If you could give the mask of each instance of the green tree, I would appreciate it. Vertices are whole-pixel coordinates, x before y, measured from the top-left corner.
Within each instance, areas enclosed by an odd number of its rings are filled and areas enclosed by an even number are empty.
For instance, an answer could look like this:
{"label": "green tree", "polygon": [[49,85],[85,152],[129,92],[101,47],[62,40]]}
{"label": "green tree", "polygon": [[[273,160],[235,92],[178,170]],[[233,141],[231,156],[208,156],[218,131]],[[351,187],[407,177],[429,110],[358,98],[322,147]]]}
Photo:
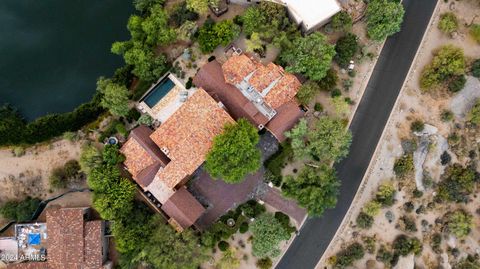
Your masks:
{"label": "green tree", "polygon": [[297,93],[296,97],[300,104],[304,105],[308,105],[310,102],[314,97],[320,90],[319,84],[314,81],[308,81],[302,85]]}
{"label": "green tree", "polygon": [[37,198],[28,197],[23,200],[19,201],[15,200],[8,201],[0,207],[0,214],[4,218],[8,220],[19,222],[23,222],[30,221],[35,211],[40,204],[41,200]]}
{"label": "green tree", "polygon": [[137,124],[140,124],[150,126],[152,125],[154,120],[153,119],[152,117],[147,114],[144,114],[140,116],[137,122],[139,123]]}
{"label": "green tree", "polygon": [[331,23],[332,26],[335,31],[342,32],[347,32],[351,30],[353,23],[353,21],[351,17],[347,11],[340,11],[340,12],[333,16]]}
{"label": "green tree", "polygon": [[180,233],[175,232],[172,227],[164,223],[158,222],[157,226],[150,237],[148,238],[149,242],[144,248],[141,254],[141,256],[145,255],[147,262],[153,266],[153,268],[178,269],[197,269],[208,257],[206,254],[205,248],[200,245],[198,239],[191,230],[187,229]]}
{"label": "green tree", "polygon": [[251,35],[250,39],[245,40],[245,43],[247,52],[252,52],[263,49],[263,43],[261,39],[260,40],[260,36],[258,33],[255,32]]}
{"label": "green tree", "polygon": [[350,106],[346,99],[341,97],[342,96],[338,96],[331,98],[331,102],[335,111],[336,116],[342,118],[346,118],[350,112]]}
{"label": "green tree", "polygon": [[477,125],[480,125],[480,100],[477,100],[476,102],[468,114],[468,117],[467,117],[469,121]]}
{"label": "green tree", "polygon": [[467,169],[459,164],[455,164],[448,167],[442,177],[443,177],[442,181],[439,184],[438,198],[441,200],[444,200],[456,202],[467,202],[467,196],[473,192],[475,185],[475,170],[467,167]]}
{"label": "green tree", "polygon": [[357,40],[358,38],[355,34],[349,33],[347,33],[347,34],[343,36],[337,41],[335,49],[336,53],[336,54],[335,58],[339,65],[343,67],[346,67],[353,58],[358,49],[358,44]]}
{"label": "green tree", "polygon": [[290,234],[286,231],[281,223],[275,218],[273,214],[265,213],[261,215],[251,224],[250,229],[252,233],[253,237],[252,244],[252,251],[253,255],[260,258],[271,257],[276,257],[280,254],[279,243],[290,238]]}
{"label": "green tree", "polygon": [[255,5],[253,5],[248,8],[245,11],[241,18],[242,18],[242,24],[243,22],[242,28],[243,32],[248,36],[252,35],[255,32],[259,32],[259,29],[268,23],[264,15],[261,11],[259,7]]}
{"label": "green tree", "polygon": [[333,161],[337,161],[346,156],[351,142],[352,137],[350,131],[346,130],[344,125],[340,120],[327,117],[322,117],[314,124],[313,128],[308,129],[305,121],[300,121],[299,124],[290,131],[284,134],[291,139],[292,148],[296,159],[311,158],[326,162]]}
{"label": "green tree", "polygon": [[165,1],[166,0],[133,0],[135,9],[143,13],[147,12],[152,6],[157,5],[163,5]]}
{"label": "green tree", "polygon": [[168,45],[176,39],[176,35],[175,30],[168,26],[168,16],[164,10],[162,6],[157,4],[151,7],[149,16],[144,19],[141,25],[142,29],[145,34],[146,38],[145,40],[146,44],[153,46],[160,45]]}
{"label": "green tree", "polygon": [[239,183],[249,174],[258,170],[261,164],[260,161],[261,155],[260,151],[256,146],[259,141],[259,137],[257,129],[244,119],[240,119],[234,124],[227,124],[224,128],[223,133],[214,138],[212,149],[207,153],[205,168],[210,175],[215,178],[220,178],[229,183]]}
{"label": "green tree", "polygon": [[365,254],[363,245],[359,243],[355,242],[348,246],[344,249],[338,252],[335,257],[334,268],[346,268],[352,265],[357,260],[359,260],[363,258],[364,254]]}
{"label": "green tree", "polygon": [[0,145],[16,144],[23,140],[22,135],[23,137],[24,129],[26,128],[26,124],[24,120],[20,115],[18,111],[9,105],[0,106]]}
{"label": "green tree", "polygon": [[112,82],[112,80],[101,77],[97,80],[97,90],[103,94],[101,105],[105,108],[109,109],[112,114],[116,116],[126,116],[130,110],[128,105],[129,95],[128,90],[125,86]]}
{"label": "green tree", "polygon": [[420,80],[420,85],[423,90],[428,90],[439,85],[447,80],[451,77],[457,75],[463,75],[465,72],[465,61],[464,54],[462,49],[451,45],[445,45],[434,52],[434,56],[431,63],[430,63],[423,69]]}
{"label": "green tree", "polygon": [[329,44],[323,34],[316,32],[305,37],[299,37],[294,40],[292,47],[283,50],[280,56],[281,62],[287,64],[286,71],[294,73],[301,73],[313,80],[320,80],[325,77],[330,67],[335,51],[334,46]]}
{"label": "green tree", "polygon": [[446,13],[441,14],[440,19],[438,23],[438,27],[441,31],[445,33],[450,34],[458,29],[458,23],[457,18],[454,13],[450,12],[446,12]]}
{"label": "green tree", "polygon": [[336,205],[339,192],[340,183],[337,178],[334,170],[325,164],[322,164],[317,168],[306,166],[296,178],[292,176],[287,176],[282,187],[282,191],[285,196],[296,199],[299,205],[307,209],[310,216],[321,216],[326,208],[332,208]]}
{"label": "green tree", "polygon": [[453,234],[457,237],[459,238],[463,238],[467,236],[470,232],[472,227],[472,216],[466,212],[462,210],[456,210],[458,211],[450,212],[446,213],[444,217],[445,219],[445,226],[448,232]]}
{"label": "green tree", "polygon": [[318,84],[321,90],[327,91],[331,91],[332,90],[336,87],[338,80],[338,76],[335,70],[336,69],[330,68],[327,72],[326,76],[319,81],[318,80]]}
{"label": "green tree", "polygon": [[403,7],[401,3],[397,1],[379,0],[373,0],[368,3],[366,12],[367,28],[367,33],[370,38],[377,41],[381,41],[394,34],[400,31],[401,25],[403,21],[403,17],[405,12]]}
{"label": "green tree", "polygon": [[88,174],[93,168],[98,167],[102,164],[102,157],[101,152],[93,145],[87,144],[82,147],[82,150],[80,156],[79,162],[81,169],[84,173]]}
{"label": "green tree", "polygon": [[195,12],[203,15],[207,14],[209,10],[209,6],[210,0],[186,0],[187,6],[187,8]]}
{"label": "green tree", "polygon": [[219,261],[217,262],[216,267],[218,269],[237,269],[240,265],[240,260],[237,258],[235,249],[231,248],[230,248],[225,251]]}
{"label": "green tree", "polygon": [[216,23],[212,20],[207,20],[201,28],[200,28],[198,36],[198,40],[200,48],[203,53],[209,53],[211,52],[220,45],[226,46],[231,42],[239,35],[240,31],[240,27],[234,23],[230,20],[226,20]]}

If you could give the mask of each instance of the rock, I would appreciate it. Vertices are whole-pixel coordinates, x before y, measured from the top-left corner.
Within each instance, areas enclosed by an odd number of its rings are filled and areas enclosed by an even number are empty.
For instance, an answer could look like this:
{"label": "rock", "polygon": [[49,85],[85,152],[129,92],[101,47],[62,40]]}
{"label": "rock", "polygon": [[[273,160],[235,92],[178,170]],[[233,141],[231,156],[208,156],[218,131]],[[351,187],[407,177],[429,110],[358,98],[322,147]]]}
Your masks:
{"label": "rock", "polygon": [[423,165],[426,159],[428,152],[428,147],[430,143],[428,137],[422,136],[421,140],[420,141],[419,146],[413,155],[413,159],[415,170],[415,180],[416,186],[418,191],[424,191],[425,189],[423,185]]}
{"label": "rock", "polygon": [[385,215],[386,218],[390,223],[394,221],[395,217],[392,211],[390,211],[390,210],[386,212]]}
{"label": "rock", "polygon": [[451,99],[450,106],[450,110],[454,113],[457,118],[464,118],[466,114],[473,106],[478,98],[480,98],[480,81],[476,78],[472,76],[467,76],[467,80],[464,88],[460,91]]}
{"label": "rock", "polygon": [[448,269],[452,269],[452,267],[449,262],[449,258],[447,253],[443,252],[445,253],[442,253],[440,257],[441,257],[440,260],[440,265],[443,267],[441,268]]}
{"label": "rock", "polygon": [[456,248],[456,238],[454,236],[450,235],[449,236],[447,242],[447,244],[450,248],[454,249],[452,248]]}
{"label": "rock", "polygon": [[375,269],[379,268],[376,261],[374,260],[368,260],[366,263],[366,268],[371,269]]}

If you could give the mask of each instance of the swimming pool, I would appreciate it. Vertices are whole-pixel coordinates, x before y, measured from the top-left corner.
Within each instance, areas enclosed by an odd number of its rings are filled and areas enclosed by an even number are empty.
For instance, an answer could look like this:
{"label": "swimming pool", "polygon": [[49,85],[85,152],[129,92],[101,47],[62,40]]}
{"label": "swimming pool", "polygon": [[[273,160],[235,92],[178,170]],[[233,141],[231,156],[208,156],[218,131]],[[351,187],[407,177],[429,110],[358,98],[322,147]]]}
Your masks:
{"label": "swimming pool", "polygon": [[163,80],[158,83],[144,98],[143,101],[144,102],[151,108],[153,108],[170,90],[175,87],[175,85],[173,81],[167,77]]}

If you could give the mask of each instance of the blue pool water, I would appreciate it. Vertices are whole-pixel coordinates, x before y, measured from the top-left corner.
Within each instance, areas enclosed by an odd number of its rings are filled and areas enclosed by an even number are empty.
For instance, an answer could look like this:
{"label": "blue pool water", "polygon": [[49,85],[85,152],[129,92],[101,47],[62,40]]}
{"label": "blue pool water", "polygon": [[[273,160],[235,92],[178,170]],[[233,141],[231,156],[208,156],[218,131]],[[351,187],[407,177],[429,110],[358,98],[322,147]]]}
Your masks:
{"label": "blue pool water", "polygon": [[152,108],[170,91],[175,85],[172,80],[168,79],[170,78],[166,78],[160,82],[144,97],[143,101],[151,108]]}

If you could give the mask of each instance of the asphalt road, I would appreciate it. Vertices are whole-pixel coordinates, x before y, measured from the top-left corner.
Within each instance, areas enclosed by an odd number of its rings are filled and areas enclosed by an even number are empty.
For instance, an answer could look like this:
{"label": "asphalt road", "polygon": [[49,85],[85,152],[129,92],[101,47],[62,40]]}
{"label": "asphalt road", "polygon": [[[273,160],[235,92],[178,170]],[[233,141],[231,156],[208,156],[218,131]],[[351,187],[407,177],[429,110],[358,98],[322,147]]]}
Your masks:
{"label": "asphalt road", "polygon": [[335,166],[342,183],[337,206],[333,209],[326,211],[323,217],[308,219],[304,224],[299,234],[279,263],[276,269],[307,269],[315,267],[334,236],[348,210],[357,190],[368,167],[373,154],[413,60],[438,0],[403,0],[406,12],[401,31],[388,39],[381,53],[350,127],[353,134],[353,139],[349,156]]}

